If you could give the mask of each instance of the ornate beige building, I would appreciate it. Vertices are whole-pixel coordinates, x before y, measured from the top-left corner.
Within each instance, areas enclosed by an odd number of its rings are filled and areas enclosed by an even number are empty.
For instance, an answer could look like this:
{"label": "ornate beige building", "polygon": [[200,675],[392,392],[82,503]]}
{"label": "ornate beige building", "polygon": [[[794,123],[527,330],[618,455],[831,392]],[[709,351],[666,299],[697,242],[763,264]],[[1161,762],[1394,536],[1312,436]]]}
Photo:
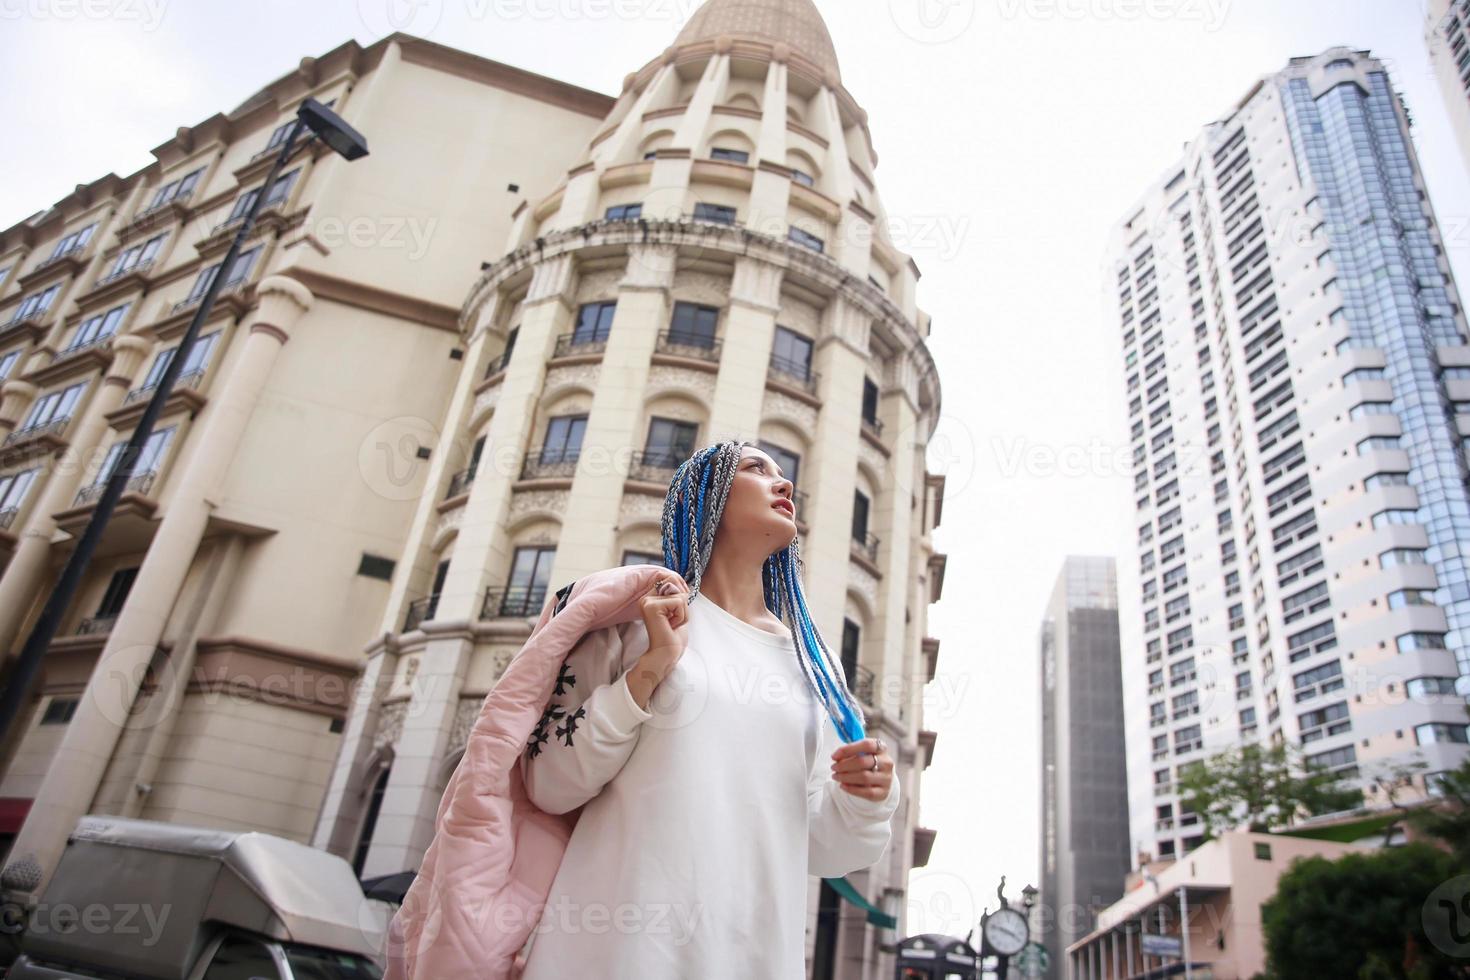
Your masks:
{"label": "ornate beige building", "polygon": [[10,563],[0,579],[0,640],[16,653],[271,155],[266,152],[307,96],[333,102],[370,141],[371,156],[352,164],[305,144],[287,166],[48,657],[32,712],[0,787],[0,831],[15,836],[10,858],[49,864],[67,828],[86,811],[276,832],[344,854],[366,876],[416,867],[469,721],[524,637],[548,590],[603,566],[658,558],[658,518],[673,465],[697,445],[733,436],[757,439],[796,477],[812,614],[838,643],[873,730],[899,747],[903,803],[882,864],[848,878],[871,901],[900,916],[895,934],[813,879],[813,955],[820,975],[877,976],[891,971],[908,870],[925,862],[935,833],[919,826],[920,775],[935,745],[923,725],[920,690],[933,675],[939,642],[926,637],[927,605],[940,597],[945,557],[933,551],[944,479],[926,472],[923,455],[941,408],[916,266],[892,245],[864,112],[843,86],[827,29],[809,0],[709,0],[664,54],[627,78],[616,100],[400,34],[365,48],[349,42],[158,148],[156,163],[125,179],[109,175],[0,236],[0,522]]}

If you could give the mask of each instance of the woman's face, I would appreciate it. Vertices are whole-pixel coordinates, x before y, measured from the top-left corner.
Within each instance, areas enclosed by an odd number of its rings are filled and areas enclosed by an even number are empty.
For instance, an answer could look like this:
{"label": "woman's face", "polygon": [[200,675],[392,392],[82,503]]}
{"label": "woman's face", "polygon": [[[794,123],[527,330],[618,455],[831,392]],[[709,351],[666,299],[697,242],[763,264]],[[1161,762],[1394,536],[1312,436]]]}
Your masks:
{"label": "woman's face", "polygon": [[720,522],[720,532],[738,534],[743,544],[761,541],[767,554],[774,553],[790,545],[797,533],[794,508],[794,486],[771,457],[761,450],[750,446],[743,449]]}

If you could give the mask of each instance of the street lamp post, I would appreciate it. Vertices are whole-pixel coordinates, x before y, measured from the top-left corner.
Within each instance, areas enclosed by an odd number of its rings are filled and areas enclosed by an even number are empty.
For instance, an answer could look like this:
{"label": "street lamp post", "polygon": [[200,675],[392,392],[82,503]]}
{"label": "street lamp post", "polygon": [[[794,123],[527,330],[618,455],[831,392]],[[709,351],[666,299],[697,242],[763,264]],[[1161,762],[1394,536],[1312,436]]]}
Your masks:
{"label": "street lamp post", "polygon": [[206,291],[105,486],[89,520],[27,640],[18,661],[0,696],[0,746],[0,775],[6,770],[23,733],[16,731],[44,657],[67,610],[118,501],[133,475],[132,471],[166,403],[192,347],[255,224],[255,221],[303,129],[308,129],[325,144],[350,162],[368,154],[365,138],[317,99],[304,100],[281,149]]}

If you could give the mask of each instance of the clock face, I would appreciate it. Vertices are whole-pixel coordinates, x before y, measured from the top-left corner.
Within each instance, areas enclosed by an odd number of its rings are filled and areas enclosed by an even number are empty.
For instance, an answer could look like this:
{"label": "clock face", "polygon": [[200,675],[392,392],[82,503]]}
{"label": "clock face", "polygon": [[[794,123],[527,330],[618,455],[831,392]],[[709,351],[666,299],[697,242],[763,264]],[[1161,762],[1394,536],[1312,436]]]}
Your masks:
{"label": "clock face", "polygon": [[1029,938],[1029,930],[1024,916],[1016,910],[1004,908],[991,915],[986,921],[984,929],[985,937],[994,951],[1002,955],[1012,955],[1022,950],[1026,945]]}

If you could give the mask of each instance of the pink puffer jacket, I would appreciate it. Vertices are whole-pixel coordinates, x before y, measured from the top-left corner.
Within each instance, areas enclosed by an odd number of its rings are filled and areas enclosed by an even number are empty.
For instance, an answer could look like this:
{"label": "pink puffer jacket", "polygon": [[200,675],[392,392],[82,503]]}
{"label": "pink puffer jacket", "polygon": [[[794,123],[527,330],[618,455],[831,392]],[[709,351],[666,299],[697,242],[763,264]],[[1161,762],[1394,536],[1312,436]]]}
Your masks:
{"label": "pink puffer jacket", "polygon": [[518,977],[524,966],[522,951],[540,915],[580,810],[551,815],[532,804],[525,791],[519,759],[552,695],[562,662],[587,632],[642,618],[639,601],[666,570],[657,565],[637,565],[600,570],[577,580],[548,597],[533,631],[487,696],[437,811],[435,834],[416,877],[389,926],[385,980],[501,980]]}

